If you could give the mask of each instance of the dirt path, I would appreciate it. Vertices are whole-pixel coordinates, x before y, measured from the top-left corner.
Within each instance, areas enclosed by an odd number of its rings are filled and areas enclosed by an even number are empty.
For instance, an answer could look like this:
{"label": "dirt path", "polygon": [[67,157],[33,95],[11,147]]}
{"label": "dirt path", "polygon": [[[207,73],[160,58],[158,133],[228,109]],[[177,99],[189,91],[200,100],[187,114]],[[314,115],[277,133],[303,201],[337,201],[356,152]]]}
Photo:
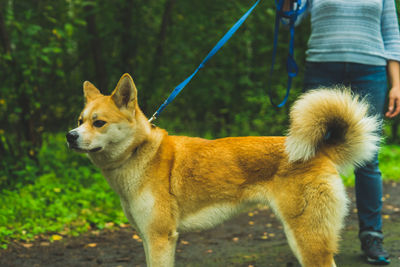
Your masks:
{"label": "dirt path", "polygon": [[[265,208],[244,214],[212,230],[181,235],[177,248],[176,259],[176,266],[204,266],[211,267],[234,266],[258,266],[289,267],[300,266],[289,249],[280,224],[270,210]],[[76,267],[107,266],[113,267],[122,266],[145,266],[145,258],[141,241],[130,227],[114,230],[107,230],[89,233],[75,238],[68,238],[52,243],[37,241],[32,246],[16,242],[12,243],[7,250],[0,250],[0,266],[27,266],[31,267],[48,266],[72,266]],[[384,188],[384,213],[385,246],[392,256],[392,266],[400,267],[400,184],[392,183],[385,183]],[[346,226],[341,243],[340,253],[335,258],[338,266],[355,266],[359,267],[372,265],[365,264],[359,249],[359,242],[357,236],[357,219],[354,209],[354,194],[351,188],[349,194],[352,200],[351,212],[346,220]]]}

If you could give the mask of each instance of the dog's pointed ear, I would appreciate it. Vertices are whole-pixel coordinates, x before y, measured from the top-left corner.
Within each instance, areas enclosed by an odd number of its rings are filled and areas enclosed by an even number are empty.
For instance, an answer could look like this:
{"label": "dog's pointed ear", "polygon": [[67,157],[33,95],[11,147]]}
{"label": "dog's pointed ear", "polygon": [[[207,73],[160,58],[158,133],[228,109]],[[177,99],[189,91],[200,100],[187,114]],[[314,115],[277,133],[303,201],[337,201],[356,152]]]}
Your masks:
{"label": "dog's pointed ear", "polygon": [[123,108],[132,110],[136,107],[137,103],[137,90],[132,78],[129,74],[125,73],[120,79],[115,89],[111,95],[112,99],[118,108],[123,109]]}
{"label": "dog's pointed ear", "polygon": [[102,95],[98,89],[91,83],[89,81],[85,81],[83,84],[83,90],[86,103],[92,100],[97,97]]}

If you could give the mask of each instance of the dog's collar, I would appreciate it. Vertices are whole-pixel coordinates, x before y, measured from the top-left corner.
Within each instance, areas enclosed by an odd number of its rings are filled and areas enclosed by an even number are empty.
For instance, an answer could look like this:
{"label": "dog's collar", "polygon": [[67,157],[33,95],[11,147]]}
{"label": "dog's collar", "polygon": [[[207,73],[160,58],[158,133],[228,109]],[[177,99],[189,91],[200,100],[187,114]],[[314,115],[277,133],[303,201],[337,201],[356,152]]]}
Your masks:
{"label": "dog's collar", "polygon": [[108,171],[106,172],[112,171],[119,168],[125,164],[130,158],[135,157],[138,153],[139,149],[145,145],[146,142],[147,144],[147,140],[144,140],[144,141],[140,143],[132,148],[131,148],[127,150],[131,151],[130,153],[126,153],[126,156],[123,157],[123,159],[117,160],[116,161],[121,163],[109,168],[106,167],[104,168],[99,167],[104,171]]}

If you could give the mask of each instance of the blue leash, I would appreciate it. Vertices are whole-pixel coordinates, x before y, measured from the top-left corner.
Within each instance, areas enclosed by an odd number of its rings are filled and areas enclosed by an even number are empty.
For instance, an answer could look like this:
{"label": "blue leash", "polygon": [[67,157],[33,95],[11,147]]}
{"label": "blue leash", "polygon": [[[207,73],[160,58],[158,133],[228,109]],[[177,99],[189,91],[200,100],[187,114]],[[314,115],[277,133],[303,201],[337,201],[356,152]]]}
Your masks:
{"label": "blue leash", "polygon": [[292,0],[291,7],[291,11],[283,11],[284,0],[275,0],[276,6],[277,11],[276,12],[275,25],[273,47],[272,60],[271,67],[269,75],[269,81],[270,81],[273,73],[277,48],[280,21],[283,17],[289,19],[290,35],[289,51],[287,59],[286,66],[288,77],[287,87],[285,96],[283,100],[280,104],[276,104],[273,100],[272,93],[272,87],[270,82],[268,88],[268,93],[271,104],[276,107],[281,107],[285,105],[288,99],[290,92],[292,82],[292,78],[297,76],[298,72],[298,67],[295,61],[294,56],[294,40],[295,24],[297,17],[305,11],[309,2],[306,0],[306,4],[301,8],[301,0]]}
{"label": "blue leash", "polygon": [[218,51],[232,36],[237,30],[244,22],[256,6],[259,4],[260,0],[257,0],[257,2],[240,18],[222,38],[208,54],[193,73],[181,83],[177,86],[175,88],[169,96],[165,101],[152,116],[148,121],[151,122],[158,118],[161,113],[169,103],[173,101],[175,98],[190,81],[197,73],[201,69],[204,67],[204,66]]}
{"label": "blue leash", "polygon": [[[287,64],[288,80],[286,94],[284,99],[281,103],[277,105],[273,102],[271,92],[271,85],[269,85],[268,93],[271,104],[278,107],[282,107],[286,103],[289,96],[293,76],[294,78],[298,73],[298,67],[294,59],[294,27],[297,17],[306,10],[308,1],[304,7],[300,8],[301,0],[292,0],[296,5],[295,9],[286,12],[282,11],[284,0],[275,0],[277,9],[275,23],[275,29],[273,46],[272,65],[271,63],[270,78],[273,72],[275,61],[277,47],[279,28],[280,21],[282,17],[290,19],[290,37],[289,54],[287,60]],[[177,86],[175,88],[169,96],[148,121],[151,122],[158,118],[167,105],[173,101],[176,97],[206,63],[213,57],[241,26],[261,0],[257,0],[257,2],[242,16],[220,40],[195,70],[192,74]]]}

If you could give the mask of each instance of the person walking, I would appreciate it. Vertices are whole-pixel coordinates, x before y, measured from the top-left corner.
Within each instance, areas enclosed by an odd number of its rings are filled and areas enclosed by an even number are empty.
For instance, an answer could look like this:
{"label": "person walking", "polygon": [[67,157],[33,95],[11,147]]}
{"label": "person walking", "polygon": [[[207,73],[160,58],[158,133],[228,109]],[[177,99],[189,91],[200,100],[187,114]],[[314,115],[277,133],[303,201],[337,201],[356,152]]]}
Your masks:
{"label": "person walking", "polygon": [[[333,87],[339,85],[344,85],[368,101],[370,106],[369,114],[378,116],[383,122],[384,115],[390,119],[400,114],[400,40],[399,27],[394,0],[307,0],[307,11],[300,16],[299,21],[309,14],[311,18],[311,34],[308,41],[308,47],[306,54],[304,90],[316,89],[320,87]],[[359,235],[362,250],[366,256],[368,263],[385,265],[390,263],[389,255],[383,246],[382,218],[381,214],[382,204],[382,178],[379,168],[378,153],[373,160],[366,165],[355,170],[355,181],[356,201],[359,223]],[[292,3],[299,1],[285,0],[284,5],[284,10],[289,10]],[[387,111],[384,111],[387,95],[389,99]],[[301,6],[306,4],[306,0],[302,0]]]}

